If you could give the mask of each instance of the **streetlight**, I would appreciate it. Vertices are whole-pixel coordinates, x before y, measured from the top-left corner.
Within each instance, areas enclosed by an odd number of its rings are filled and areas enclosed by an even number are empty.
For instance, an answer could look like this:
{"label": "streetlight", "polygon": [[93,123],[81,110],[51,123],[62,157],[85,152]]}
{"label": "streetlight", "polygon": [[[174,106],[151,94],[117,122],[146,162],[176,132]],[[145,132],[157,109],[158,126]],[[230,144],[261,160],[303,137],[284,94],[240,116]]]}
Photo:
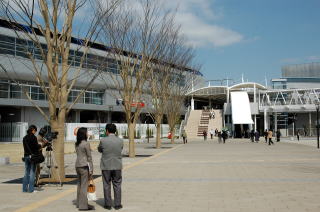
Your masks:
{"label": "streetlight", "polygon": [[319,108],[320,104],[319,101],[315,103],[316,108],[316,112],[317,122],[316,120],[317,126],[316,125],[317,130],[317,147],[319,150]]}

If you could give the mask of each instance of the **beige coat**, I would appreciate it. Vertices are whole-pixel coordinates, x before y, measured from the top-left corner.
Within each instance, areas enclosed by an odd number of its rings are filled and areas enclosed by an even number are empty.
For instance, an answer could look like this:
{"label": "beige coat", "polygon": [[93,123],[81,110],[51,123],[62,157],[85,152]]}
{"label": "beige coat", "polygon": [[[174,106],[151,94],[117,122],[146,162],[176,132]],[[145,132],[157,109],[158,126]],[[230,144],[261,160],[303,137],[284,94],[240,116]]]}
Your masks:
{"label": "beige coat", "polygon": [[274,133],[270,130],[269,129],[267,138],[272,138],[273,134]]}
{"label": "beige coat", "polygon": [[91,151],[90,145],[88,141],[83,140],[77,147],[76,145],[76,153],[77,155],[75,167],[85,167],[89,165],[89,169],[92,173],[93,169],[93,167]]}

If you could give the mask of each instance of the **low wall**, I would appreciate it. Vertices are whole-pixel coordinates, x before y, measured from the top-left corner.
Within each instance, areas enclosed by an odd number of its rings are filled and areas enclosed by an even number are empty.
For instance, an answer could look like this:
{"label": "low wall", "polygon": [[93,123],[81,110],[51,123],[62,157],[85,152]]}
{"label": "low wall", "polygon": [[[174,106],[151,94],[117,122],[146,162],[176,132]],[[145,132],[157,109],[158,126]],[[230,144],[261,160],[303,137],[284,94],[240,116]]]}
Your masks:
{"label": "low wall", "polygon": [[[22,158],[24,153],[23,149],[23,145],[20,143],[0,143],[0,157],[9,157],[10,163],[17,163],[22,162],[21,158]],[[73,142],[65,142],[64,150],[65,154],[75,153],[75,143]],[[90,145],[92,150],[96,150],[98,146],[99,142],[100,141],[90,141]]]}

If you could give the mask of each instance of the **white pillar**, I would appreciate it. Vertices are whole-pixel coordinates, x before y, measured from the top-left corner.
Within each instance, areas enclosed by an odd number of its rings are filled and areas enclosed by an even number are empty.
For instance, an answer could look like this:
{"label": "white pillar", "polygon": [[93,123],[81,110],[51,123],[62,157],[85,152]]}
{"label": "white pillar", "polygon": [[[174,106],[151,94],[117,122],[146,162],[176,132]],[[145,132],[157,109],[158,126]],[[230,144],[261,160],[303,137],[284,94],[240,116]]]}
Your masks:
{"label": "white pillar", "polygon": [[108,111],[107,122],[108,123],[112,123],[112,112],[110,111]]}
{"label": "white pillar", "polygon": [[254,82],[254,103],[256,103],[256,84]]}
{"label": "white pillar", "polygon": [[267,111],[265,107],[264,112],[264,127],[263,131],[266,131],[264,130],[268,129],[267,122]]}
{"label": "white pillar", "polygon": [[227,88],[227,103],[231,102],[230,101],[229,96],[230,92],[229,94],[229,88]]}
{"label": "white pillar", "polygon": [[257,122],[256,115],[254,115],[254,131],[258,130],[257,129]]}
{"label": "white pillar", "polygon": [[310,111],[309,114],[309,136],[312,136],[311,132],[312,122],[312,116]]}
{"label": "white pillar", "polygon": [[191,110],[194,110],[194,98],[192,96],[191,103]]}
{"label": "white pillar", "polygon": [[277,130],[277,113],[274,113],[274,132],[278,131]]}
{"label": "white pillar", "polygon": [[80,110],[75,110],[75,121],[76,123],[80,123]]}
{"label": "white pillar", "polygon": [[294,129],[295,127],[295,122],[293,122],[293,138],[295,135]]}

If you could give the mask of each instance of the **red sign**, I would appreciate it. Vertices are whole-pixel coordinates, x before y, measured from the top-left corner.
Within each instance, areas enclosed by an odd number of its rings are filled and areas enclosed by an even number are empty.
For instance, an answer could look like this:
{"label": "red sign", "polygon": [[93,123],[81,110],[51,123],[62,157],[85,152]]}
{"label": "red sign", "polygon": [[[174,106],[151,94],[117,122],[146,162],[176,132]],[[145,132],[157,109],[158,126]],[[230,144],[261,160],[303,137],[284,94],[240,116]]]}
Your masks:
{"label": "red sign", "polygon": [[144,102],[133,102],[132,104],[131,102],[131,107],[141,107],[141,108],[145,106]]}

